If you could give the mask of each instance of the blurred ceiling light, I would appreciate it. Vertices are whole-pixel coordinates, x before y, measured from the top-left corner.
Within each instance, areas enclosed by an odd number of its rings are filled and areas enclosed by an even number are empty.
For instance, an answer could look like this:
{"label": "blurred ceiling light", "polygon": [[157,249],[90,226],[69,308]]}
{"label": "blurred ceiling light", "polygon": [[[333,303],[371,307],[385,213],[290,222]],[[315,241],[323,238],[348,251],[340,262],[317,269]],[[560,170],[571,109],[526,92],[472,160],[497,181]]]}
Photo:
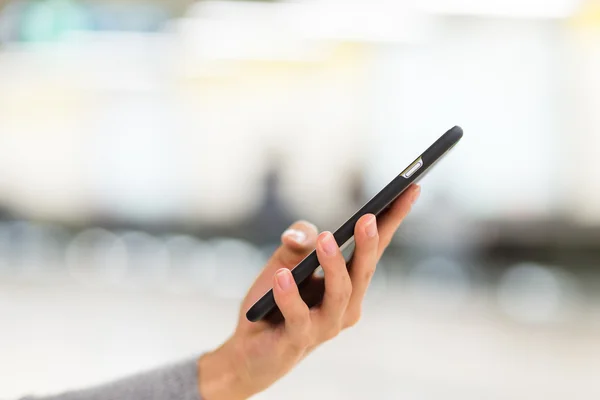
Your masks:
{"label": "blurred ceiling light", "polygon": [[198,57],[202,59],[242,59],[299,61],[311,59],[313,50],[309,44],[304,43],[293,37],[294,33],[287,24],[289,7],[286,3],[274,3],[231,1],[205,1],[195,3],[188,11],[188,16],[177,24],[184,38],[184,45]]}
{"label": "blurred ceiling light", "polygon": [[366,41],[399,42],[412,41],[420,37],[432,26],[427,16],[414,10],[407,2],[381,1],[373,2],[344,2],[340,1],[312,2],[279,2],[273,3],[230,1],[200,1],[190,8],[187,18],[180,21],[179,28],[187,38],[186,42],[196,51],[199,57],[207,59],[245,59],[302,61],[317,60],[322,56],[327,41]]}
{"label": "blurred ceiling light", "polygon": [[201,60],[236,60],[285,61],[308,62],[317,60],[322,57],[321,52],[316,46],[305,43],[291,36],[290,32],[285,32],[268,23],[261,23],[250,19],[241,21],[235,20],[226,21],[222,20],[195,20],[187,19],[179,22],[178,27],[186,57]]}
{"label": "blurred ceiling light", "polygon": [[600,1],[596,0],[583,0],[578,2],[581,4],[577,11],[573,16],[570,21],[571,25],[578,28],[595,28],[600,26]]}
{"label": "blurred ceiling light", "polygon": [[459,15],[473,15],[518,18],[567,18],[572,15],[582,2],[581,0],[469,0],[422,0],[413,2],[424,12],[436,14]]}
{"label": "blurred ceiling light", "polygon": [[314,39],[339,40],[343,41],[390,42],[411,42],[424,36],[432,27],[430,17],[421,12],[406,1],[397,1],[379,0],[367,2],[365,1],[326,1],[295,3],[288,3],[287,22],[299,35]]}

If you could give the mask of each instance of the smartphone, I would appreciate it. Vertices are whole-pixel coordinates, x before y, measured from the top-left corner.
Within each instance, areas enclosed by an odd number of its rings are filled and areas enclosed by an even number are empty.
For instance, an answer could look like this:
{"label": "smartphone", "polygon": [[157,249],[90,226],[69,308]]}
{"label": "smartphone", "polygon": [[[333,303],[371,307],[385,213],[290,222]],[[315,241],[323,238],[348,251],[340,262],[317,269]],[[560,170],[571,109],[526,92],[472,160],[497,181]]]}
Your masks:
{"label": "smartphone", "polygon": [[[360,217],[369,213],[379,216],[412,184],[417,182],[421,178],[451,149],[459,142],[463,135],[463,131],[459,126],[455,126],[446,132],[387,185],[341,226],[333,235],[347,262],[351,257],[354,244],[354,228]],[[315,273],[320,266],[315,249],[295,267],[291,271],[303,299],[311,307],[317,305],[323,297],[324,284],[314,284],[316,280]],[[247,311],[246,316],[249,321],[254,322],[264,319],[275,321],[281,320],[281,316],[274,299],[272,288]]]}

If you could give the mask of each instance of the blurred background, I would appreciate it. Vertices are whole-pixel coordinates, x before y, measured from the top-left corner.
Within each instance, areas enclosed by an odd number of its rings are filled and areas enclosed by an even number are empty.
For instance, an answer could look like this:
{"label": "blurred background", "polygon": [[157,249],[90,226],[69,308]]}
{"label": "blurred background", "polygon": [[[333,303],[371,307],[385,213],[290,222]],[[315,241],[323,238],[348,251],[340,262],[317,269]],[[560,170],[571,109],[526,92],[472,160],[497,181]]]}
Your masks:
{"label": "blurred background", "polygon": [[239,301],[291,222],[302,217],[332,231],[447,129],[460,124],[466,132],[462,143],[422,181],[423,195],[378,266],[362,323],[315,353],[294,372],[257,399],[597,399],[600,395],[600,19],[600,0],[374,0],[368,1],[0,0],[0,398],[52,393],[87,386],[198,354],[219,344],[233,330]]}

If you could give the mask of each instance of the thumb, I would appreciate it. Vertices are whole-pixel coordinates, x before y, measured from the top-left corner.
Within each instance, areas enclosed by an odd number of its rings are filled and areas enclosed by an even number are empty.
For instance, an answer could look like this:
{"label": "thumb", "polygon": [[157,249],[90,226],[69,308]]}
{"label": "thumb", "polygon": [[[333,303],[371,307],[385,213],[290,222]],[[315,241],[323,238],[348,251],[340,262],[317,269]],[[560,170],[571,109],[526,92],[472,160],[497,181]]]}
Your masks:
{"label": "thumb", "polygon": [[316,247],[316,239],[318,234],[318,230],[315,225],[305,221],[298,221],[293,224],[282,234],[281,239],[282,245],[276,250],[268,264],[269,266],[278,269],[283,267],[290,269],[294,267]]}

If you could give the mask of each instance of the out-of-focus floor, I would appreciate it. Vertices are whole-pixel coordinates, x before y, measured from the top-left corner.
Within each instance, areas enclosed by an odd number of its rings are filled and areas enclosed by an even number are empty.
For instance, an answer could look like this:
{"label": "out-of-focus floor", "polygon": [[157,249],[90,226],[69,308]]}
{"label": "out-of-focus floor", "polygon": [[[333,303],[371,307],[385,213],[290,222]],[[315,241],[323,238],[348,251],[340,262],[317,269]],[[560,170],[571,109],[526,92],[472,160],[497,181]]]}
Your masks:
{"label": "out-of-focus floor", "polygon": [[[407,294],[397,277],[375,286],[369,297],[362,322],[313,354],[295,371],[258,399],[458,399],[599,399],[600,392],[600,306],[591,304],[577,308],[569,318],[576,322],[545,325],[518,324],[490,307],[489,294],[482,290],[471,293],[468,303],[459,308],[446,306],[451,302],[448,293]],[[194,294],[179,294],[163,290],[125,290],[86,286],[66,279],[55,278],[36,281],[2,279],[0,286],[0,398],[9,399],[28,394],[44,394],[95,384],[165,363],[196,355],[218,344],[233,328],[237,311],[237,300],[225,300]]]}

